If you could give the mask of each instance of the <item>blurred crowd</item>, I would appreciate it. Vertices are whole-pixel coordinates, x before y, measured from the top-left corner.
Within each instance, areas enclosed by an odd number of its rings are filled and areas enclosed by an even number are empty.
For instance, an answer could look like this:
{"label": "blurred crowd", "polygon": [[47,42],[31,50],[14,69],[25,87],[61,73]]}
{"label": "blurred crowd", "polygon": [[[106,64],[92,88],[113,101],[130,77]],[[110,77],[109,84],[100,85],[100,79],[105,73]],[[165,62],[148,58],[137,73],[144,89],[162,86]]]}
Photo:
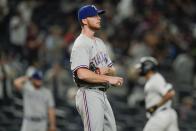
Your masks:
{"label": "blurred crowd", "polygon": [[179,121],[184,123],[196,120],[195,111],[196,106],[195,102],[196,98],[196,31],[196,2],[193,0],[110,0],[106,1],[102,0],[46,0],[0,0],[0,100],[3,105],[12,103],[15,93],[12,82],[17,77],[23,75],[31,76],[33,71],[38,69],[43,71],[44,75],[44,82],[47,88],[52,90],[57,106],[64,102],[72,104],[74,91],[77,90],[73,82],[69,63],[70,53],[74,40],[80,32],[80,26],[77,19],[77,12],[78,8],[85,4],[94,4],[98,7],[106,10],[106,14],[102,18],[102,29],[97,35],[102,38],[105,42],[111,57],[117,69],[117,73],[124,77],[126,82],[124,86],[127,87],[122,89],[125,93],[121,93],[126,99],[127,105],[131,108],[138,106],[143,108],[143,89],[144,81],[136,76],[133,68],[136,62],[143,56],[153,56],[160,62],[160,71],[165,76],[167,80],[173,84],[177,94],[174,105],[179,114]]}

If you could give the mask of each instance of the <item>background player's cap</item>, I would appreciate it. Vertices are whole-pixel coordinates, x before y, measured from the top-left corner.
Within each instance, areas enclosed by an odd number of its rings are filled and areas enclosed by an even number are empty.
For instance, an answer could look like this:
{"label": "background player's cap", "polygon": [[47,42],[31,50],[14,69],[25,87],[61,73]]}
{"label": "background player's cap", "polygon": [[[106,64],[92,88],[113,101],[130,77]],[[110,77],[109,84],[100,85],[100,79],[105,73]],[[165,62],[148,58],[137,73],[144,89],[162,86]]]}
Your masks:
{"label": "background player's cap", "polygon": [[104,14],[105,12],[105,10],[101,10],[97,9],[94,5],[86,5],[84,6],[83,6],[79,9],[78,14],[78,20],[81,21],[81,20],[86,18],[89,17],[96,16],[100,14]]}
{"label": "background player's cap", "polygon": [[31,78],[37,80],[42,80],[43,76],[42,72],[40,71],[36,71],[32,74]]}

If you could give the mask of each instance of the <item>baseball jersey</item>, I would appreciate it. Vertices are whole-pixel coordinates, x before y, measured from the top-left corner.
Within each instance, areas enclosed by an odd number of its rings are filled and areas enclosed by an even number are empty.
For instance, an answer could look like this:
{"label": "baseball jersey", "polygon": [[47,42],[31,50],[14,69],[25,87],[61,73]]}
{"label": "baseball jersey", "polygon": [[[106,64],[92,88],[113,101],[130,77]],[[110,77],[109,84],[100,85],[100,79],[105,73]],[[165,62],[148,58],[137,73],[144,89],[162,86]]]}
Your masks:
{"label": "baseball jersey", "polygon": [[[147,109],[155,105],[160,102],[162,98],[168,91],[172,89],[172,85],[168,83],[166,83],[165,79],[163,77],[160,73],[155,73],[147,82],[145,86],[144,93],[145,91],[145,99],[146,109]],[[171,100],[170,100],[161,107],[171,107]]]}
{"label": "baseball jersey", "polygon": [[[75,73],[76,70],[82,67],[90,69],[91,68],[90,65],[92,64],[96,66],[94,67],[111,67],[112,65],[112,63],[106,50],[106,48],[103,41],[100,39],[96,37],[93,39],[90,38],[82,34],[81,33],[75,41],[72,50],[70,62],[71,62],[71,71],[72,69],[74,79],[77,84],[81,84],[82,82],[77,80],[77,76]],[[85,83],[84,85],[90,85],[89,83]]]}
{"label": "baseball jersey", "polygon": [[54,107],[54,101],[51,92],[47,89],[43,87],[39,88],[40,89],[35,89],[30,81],[28,81],[24,84],[22,92],[23,90],[24,107],[24,116],[27,117],[36,117],[47,118],[48,114],[48,108],[50,107]]}

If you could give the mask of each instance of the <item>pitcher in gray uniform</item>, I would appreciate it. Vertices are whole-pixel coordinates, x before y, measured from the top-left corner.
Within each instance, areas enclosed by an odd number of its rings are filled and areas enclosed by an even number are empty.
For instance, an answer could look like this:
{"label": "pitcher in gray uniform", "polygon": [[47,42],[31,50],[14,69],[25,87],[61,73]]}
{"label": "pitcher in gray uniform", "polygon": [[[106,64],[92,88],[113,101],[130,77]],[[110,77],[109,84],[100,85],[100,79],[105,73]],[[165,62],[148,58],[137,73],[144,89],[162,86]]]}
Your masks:
{"label": "pitcher in gray uniform", "polygon": [[[17,78],[14,82],[14,84],[17,90],[21,90],[23,94],[24,114],[23,122],[21,131],[49,131],[56,131],[56,121],[55,114],[54,101],[51,92],[47,89],[42,86],[42,76],[41,72],[35,71],[37,72],[34,72],[31,78],[24,76]],[[48,126],[48,119],[49,121],[49,129]]]}
{"label": "pitcher in gray uniform", "polygon": [[93,5],[85,5],[79,9],[78,14],[78,19],[81,25],[82,29],[81,33],[75,41],[72,49],[70,63],[71,61],[71,71],[72,69],[74,79],[79,89],[76,95],[76,106],[81,117],[83,121],[84,127],[84,131],[116,131],[116,125],[114,115],[111,107],[106,95],[106,92],[109,86],[112,85],[118,87],[122,86],[123,82],[123,78],[115,76],[112,76],[115,74],[115,70],[110,59],[103,41],[100,39],[94,36],[95,32],[101,28],[101,20],[100,15],[106,12],[98,9]]}

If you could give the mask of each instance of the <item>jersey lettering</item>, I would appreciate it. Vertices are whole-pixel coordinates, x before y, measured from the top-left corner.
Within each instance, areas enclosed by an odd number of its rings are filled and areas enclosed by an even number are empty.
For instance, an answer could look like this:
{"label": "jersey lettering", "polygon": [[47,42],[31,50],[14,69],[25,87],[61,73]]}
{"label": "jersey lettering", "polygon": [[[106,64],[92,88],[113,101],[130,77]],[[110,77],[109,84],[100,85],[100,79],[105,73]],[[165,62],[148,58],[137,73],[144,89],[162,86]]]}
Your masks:
{"label": "jersey lettering", "polygon": [[107,64],[108,60],[107,56],[104,52],[100,52],[98,53],[93,57],[91,61],[96,65],[94,66],[97,66],[101,64],[105,64],[103,63]]}

